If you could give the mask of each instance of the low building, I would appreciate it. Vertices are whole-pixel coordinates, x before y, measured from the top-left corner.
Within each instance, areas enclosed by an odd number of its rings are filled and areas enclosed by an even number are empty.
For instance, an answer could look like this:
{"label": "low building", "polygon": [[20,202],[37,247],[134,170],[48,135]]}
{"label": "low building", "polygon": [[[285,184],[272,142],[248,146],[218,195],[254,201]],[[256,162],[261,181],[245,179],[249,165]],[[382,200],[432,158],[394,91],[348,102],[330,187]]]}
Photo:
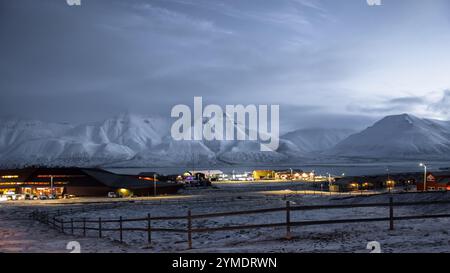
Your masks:
{"label": "low building", "polygon": [[434,173],[429,173],[426,178],[426,183],[419,181],[416,186],[418,191],[423,191],[426,187],[426,191],[449,191],[450,189],[450,173],[440,173],[432,174]]}
{"label": "low building", "polygon": [[200,173],[205,174],[206,177],[210,179],[216,179],[222,175],[224,173],[220,170],[200,170],[196,171],[191,171],[189,172],[193,174]]}
{"label": "low building", "polygon": [[58,196],[66,195],[85,196],[107,196],[109,192],[115,192],[122,196],[134,195],[139,196],[147,196],[157,194],[167,194],[176,193],[182,185],[157,180],[153,182],[153,177],[115,174],[101,169],[77,168],[25,168],[23,169],[0,170],[0,194],[12,193],[19,194],[46,195],[54,194]]}
{"label": "low building", "polygon": [[[285,170],[276,170],[275,173],[275,179],[282,180],[297,180],[304,179],[304,174],[303,170],[289,169]],[[309,175],[306,176],[309,177]]]}
{"label": "low building", "polygon": [[330,186],[330,191],[335,192],[347,192],[365,190],[372,190],[378,188],[382,188],[383,183],[378,180],[376,180],[372,179],[374,178],[361,176],[362,177],[345,177],[338,179],[333,183]]}
{"label": "low building", "polygon": [[407,190],[412,186],[416,185],[416,181],[420,181],[420,173],[399,173],[389,175],[385,174],[381,175],[365,176],[360,176],[348,177],[336,178],[335,183],[334,181],[330,187],[330,191],[339,192],[359,191],[364,190],[371,190],[392,189],[396,188],[403,187]]}
{"label": "low building", "polygon": [[252,174],[253,179],[256,180],[268,180],[275,179],[275,172],[272,170],[254,170]]}

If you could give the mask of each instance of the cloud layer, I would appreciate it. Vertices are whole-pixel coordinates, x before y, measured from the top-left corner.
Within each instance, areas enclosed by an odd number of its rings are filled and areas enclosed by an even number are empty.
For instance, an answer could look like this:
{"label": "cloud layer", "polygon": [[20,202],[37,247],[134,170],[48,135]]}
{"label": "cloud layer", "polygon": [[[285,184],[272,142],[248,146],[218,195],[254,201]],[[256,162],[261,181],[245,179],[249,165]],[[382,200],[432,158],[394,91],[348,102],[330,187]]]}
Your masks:
{"label": "cloud layer", "polygon": [[60,121],[83,121],[102,118],[125,111],[168,116],[173,105],[191,103],[194,96],[203,96],[205,103],[227,104],[281,104],[282,124],[287,128],[314,126],[339,127],[359,126],[384,114],[404,112],[443,118],[447,116],[448,90],[443,96],[438,93],[449,88],[450,52],[447,47],[450,42],[450,2],[443,0],[428,1],[412,0],[385,0],[382,7],[369,7],[364,0],[333,1],[327,0],[230,1],[226,0],[132,0],[128,1],[110,0],[83,1],[82,7],[68,7],[63,0],[3,0],[0,4],[0,35],[7,38],[0,43],[0,114]]}

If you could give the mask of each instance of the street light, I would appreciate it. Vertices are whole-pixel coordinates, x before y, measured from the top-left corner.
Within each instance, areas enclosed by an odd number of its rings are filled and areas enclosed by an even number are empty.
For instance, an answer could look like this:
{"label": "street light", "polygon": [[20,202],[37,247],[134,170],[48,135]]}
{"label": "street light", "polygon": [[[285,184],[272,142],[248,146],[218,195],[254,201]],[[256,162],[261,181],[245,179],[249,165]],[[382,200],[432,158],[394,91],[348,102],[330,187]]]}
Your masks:
{"label": "street light", "polygon": [[427,190],[426,186],[427,178],[427,167],[424,163],[420,163],[419,166],[424,168],[424,182],[422,183],[424,183],[423,187],[424,185],[424,190],[422,191],[426,192]]}

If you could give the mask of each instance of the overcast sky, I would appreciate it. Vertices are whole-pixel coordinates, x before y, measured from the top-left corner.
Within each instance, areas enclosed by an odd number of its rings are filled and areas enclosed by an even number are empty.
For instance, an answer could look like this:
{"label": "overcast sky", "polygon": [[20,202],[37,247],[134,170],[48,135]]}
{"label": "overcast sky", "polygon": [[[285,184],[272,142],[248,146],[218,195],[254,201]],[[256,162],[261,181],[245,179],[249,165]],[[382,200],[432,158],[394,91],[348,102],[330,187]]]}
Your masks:
{"label": "overcast sky", "polygon": [[382,0],[384,5],[376,7],[367,6],[366,0],[267,0],[82,0],[81,7],[69,7],[64,0],[0,0],[0,115],[55,121],[81,122],[103,119],[125,111],[170,117],[170,110],[174,104],[192,104],[194,96],[203,96],[205,103],[226,104],[281,104],[281,126],[293,128],[308,127],[359,127],[385,115],[408,112],[419,116],[445,119],[450,117],[450,11],[450,0]]}

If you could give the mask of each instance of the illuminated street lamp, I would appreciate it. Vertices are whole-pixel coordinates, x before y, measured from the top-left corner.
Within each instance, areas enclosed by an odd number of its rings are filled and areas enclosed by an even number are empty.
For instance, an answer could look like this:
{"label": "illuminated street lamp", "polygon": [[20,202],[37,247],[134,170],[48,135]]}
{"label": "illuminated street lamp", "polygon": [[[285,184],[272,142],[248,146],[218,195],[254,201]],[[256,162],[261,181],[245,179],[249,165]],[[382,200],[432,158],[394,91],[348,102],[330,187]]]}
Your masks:
{"label": "illuminated street lamp", "polygon": [[424,163],[420,163],[419,166],[424,168],[424,192],[427,191],[426,185],[427,179],[427,167]]}

